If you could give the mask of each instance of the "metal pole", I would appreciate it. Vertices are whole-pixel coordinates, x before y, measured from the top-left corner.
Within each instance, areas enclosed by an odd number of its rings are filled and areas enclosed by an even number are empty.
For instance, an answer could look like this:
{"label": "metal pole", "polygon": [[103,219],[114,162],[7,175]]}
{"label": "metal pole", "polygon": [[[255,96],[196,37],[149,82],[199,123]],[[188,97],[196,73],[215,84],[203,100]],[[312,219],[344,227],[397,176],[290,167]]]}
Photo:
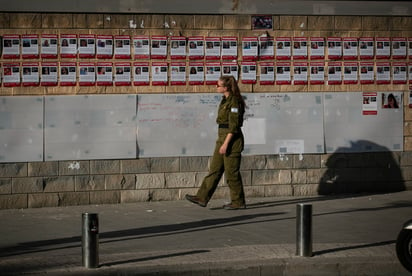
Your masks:
{"label": "metal pole", "polygon": [[296,229],[296,255],[301,256],[308,257],[312,256],[312,204],[297,204]]}
{"label": "metal pole", "polygon": [[98,214],[88,213],[83,213],[82,216],[82,262],[84,267],[89,268],[97,268],[99,265],[99,239],[98,218]]}

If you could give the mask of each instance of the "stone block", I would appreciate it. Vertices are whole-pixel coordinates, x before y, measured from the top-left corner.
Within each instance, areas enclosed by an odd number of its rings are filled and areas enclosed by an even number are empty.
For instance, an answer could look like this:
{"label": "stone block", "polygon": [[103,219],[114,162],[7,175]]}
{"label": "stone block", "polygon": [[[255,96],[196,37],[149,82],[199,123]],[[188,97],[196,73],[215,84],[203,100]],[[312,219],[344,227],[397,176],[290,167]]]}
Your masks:
{"label": "stone block", "polygon": [[195,187],[196,183],[195,181],[196,173],[194,172],[183,172],[181,173],[166,173],[165,176],[165,183],[166,188],[180,188]]}
{"label": "stone block", "polygon": [[87,176],[75,176],[75,191],[87,191],[100,190],[104,190],[105,188],[105,179],[104,175],[89,175]]}
{"label": "stone block", "polygon": [[75,189],[75,177],[73,176],[59,176],[57,177],[45,177],[43,180],[44,192],[55,192],[74,191]]}
{"label": "stone block", "polygon": [[94,192],[90,192],[90,204],[115,204],[120,203],[120,191],[92,191]]}
{"label": "stone block", "polygon": [[113,174],[120,173],[120,160],[91,160],[90,163],[90,173],[93,174]]}
{"label": "stone block", "polygon": [[104,21],[103,25],[105,29],[129,29],[130,27],[130,21],[131,19],[133,23],[136,20],[135,15],[129,14],[105,14],[104,17]]}
{"label": "stone block", "polygon": [[12,179],[10,178],[0,178],[0,194],[11,194],[12,192]]}
{"label": "stone block", "polygon": [[322,30],[333,30],[335,21],[334,16],[308,16],[308,30],[317,30],[315,31]]}
{"label": "stone block", "polygon": [[89,193],[87,192],[65,192],[61,193],[58,193],[59,201],[59,206],[70,206],[87,205],[90,203],[89,200]]}
{"label": "stone block", "polygon": [[31,177],[29,178],[13,178],[11,182],[12,182],[12,192],[13,194],[32,193],[36,193],[43,192],[44,187],[43,186],[43,178],[39,177]]}
{"label": "stone block", "polygon": [[372,16],[363,16],[362,19],[362,30],[367,31],[387,31],[389,30],[391,21],[390,17]]}
{"label": "stone block", "polygon": [[318,191],[319,185],[317,184],[305,184],[303,185],[292,185],[293,191],[293,196],[313,196],[318,195]]}
{"label": "stone block", "polygon": [[412,152],[408,151],[410,152],[402,152],[400,156],[400,163],[401,167],[410,166],[412,166]]}
{"label": "stone block", "polygon": [[362,17],[358,16],[335,16],[335,30],[337,31],[344,30],[348,30],[352,31],[361,30],[362,28]]}
{"label": "stone block", "polygon": [[293,190],[292,185],[268,185],[264,187],[265,191],[265,197],[269,197],[286,196],[292,196],[293,194]]}
{"label": "stone block", "polygon": [[167,157],[163,158],[152,158],[151,161],[151,171],[152,173],[161,172],[178,172],[180,168],[180,161],[178,157]]}
{"label": "stone block", "polygon": [[243,186],[251,186],[252,184],[252,171],[248,170],[249,171],[241,171],[241,175],[243,184]]}
{"label": "stone block", "polygon": [[390,19],[392,22],[391,26],[391,30],[409,31],[409,33],[412,28],[412,18],[409,16],[402,16],[398,17],[390,17]]}
{"label": "stone block", "polygon": [[27,208],[28,206],[28,198],[27,194],[20,194],[16,195],[0,195],[0,209],[16,209]]}
{"label": "stone block", "polygon": [[58,162],[56,161],[52,161],[50,162],[32,162],[28,163],[28,175],[31,176],[57,176],[58,174]]}
{"label": "stone block", "polygon": [[150,195],[151,200],[156,201],[167,201],[178,200],[179,198],[179,189],[154,189],[150,191]]}
{"label": "stone block", "polygon": [[73,15],[69,13],[46,13],[42,15],[42,28],[45,29],[59,29],[72,28],[73,26]]}
{"label": "stone block", "polygon": [[292,171],[290,170],[280,170],[279,173],[279,184],[291,184],[292,182]]}
{"label": "stone block", "polygon": [[249,197],[251,198],[256,197],[264,197],[265,195],[265,186],[246,186],[245,185],[244,190],[246,200],[246,202]]}
{"label": "stone block", "polygon": [[267,161],[265,156],[264,155],[260,155],[256,156],[246,155],[248,156],[242,156],[241,165],[241,170],[254,170],[265,169],[267,166],[266,161]]}
{"label": "stone block", "polygon": [[307,172],[307,183],[312,184],[319,183],[326,173],[327,171],[327,169],[308,169]]}
{"label": "stone block", "polygon": [[116,190],[135,189],[135,175],[131,174],[126,174],[124,175],[105,175],[105,190]]}
{"label": "stone block", "polygon": [[59,175],[85,175],[90,173],[90,168],[89,161],[60,161],[58,166],[59,170]]}
{"label": "stone block", "polygon": [[305,154],[303,155],[293,155],[293,168],[298,169],[317,168],[321,167],[320,166],[321,155],[309,154]]}
{"label": "stone block", "polygon": [[232,29],[237,30],[250,30],[252,26],[251,17],[248,15],[224,15],[223,18],[223,29],[228,29],[228,30]]}
{"label": "stone block", "polygon": [[280,16],[280,29],[283,30],[307,30],[308,28],[308,17],[306,16]]}
{"label": "stone block", "polygon": [[104,15],[102,14],[73,14],[74,28],[80,29],[84,28],[85,29],[96,29],[103,28],[104,24]]}
{"label": "stone block", "polygon": [[121,199],[121,203],[143,202],[149,201],[149,190],[145,190],[141,189],[143,190],[124,190],[120,192]]}
{"label": "stone block", "polygon": [[1,177],[23,177],[28,175],[28,172],[27,163],[0,163],[0,173]]}
{"label": "stone block", "polygon": [[404,151],[408,151],[408,152],[412,151],[412,138],[411,136],[408,136],[404,137]]}
{"label": "stone block", "polygon": [[177,15],[167,15],[162,18],[157,19],[157,28],[163,27],[167,22],[167,24],[172,30],[177,28],[178,29],[185,30],[183,31],[194,29],[195,20],[195,16],[193,15],[184,15],[178,14],[180,15],[175,14]]}
{"label": "stone block", "polygon": [[401,171],[402,175],[404,181],[412,181],[412,166],[404,166],[406,167],[402,167]]}
{"label": "stone block", "polygon": [[144,159],[131,159],[121,160],[120,163],[120,172],[125,174],[136,173],[136,174],[141,173],[149,173],[150,171],[150,167],[151,163],[150,159],[146,158]]}
{"label": "stone block", "polygon": [[144,189],[160,189],[165,188],[165,177],[164,173],[153,173],[149,174],[137,174],[136,177],[136,188],[137,190]]}
{"label": "stone block", "polygon": [[223,28],[223,16],[221,15],[195,15],[195,24],[194,28],[197,29],[219,29],[219,30]]}
{"label": "stone block", "polygon": [[291,170],[292,179],[292,183],[295,184],[303,184],[307,183],[307,171],[305,170],[293,170],[292,172]]}
{"label": "stone block", "polygon": [[293,160],[292,155],[270,155],[266,156],[266,165],[264,169],[284,169],[293,168]]}
{"label": "stone block", "polygon": [[29,194],[28,197],[28,208],[32,208],[51,207],[55,207],[59,206],[59,198],[58,193],[39,193],[35,194]]}
{"label": "stone block", "polygon": [[277,170],[255,170],[253,171],[252,172],[252,184],[253,186],[258,185],[268,185],[279,184],[279,171]]}
{"label": "stone block", "polygon": [[195,156],[197,157],[181,157],[180,160],[180,171],[183,172],[192,172],[203,171],[207,171],[209,166],[209,157]]}
{"label": "stone block", "polygon": [[411,121],[408,121],[404,122],[404,136],[412,136],[412,123]]}
{"label": "stone block", "polygon": [[0,13],[0,28],[2,29],[6,29],[10,28],[10,13]]}
{"label": "stone block", "polygon": [[29,29],[34,29],[41,28],[41,21],[42,15],[38,13],[15,13],[11,18],[10,23],[10,27],[18,29],[22,28]]}

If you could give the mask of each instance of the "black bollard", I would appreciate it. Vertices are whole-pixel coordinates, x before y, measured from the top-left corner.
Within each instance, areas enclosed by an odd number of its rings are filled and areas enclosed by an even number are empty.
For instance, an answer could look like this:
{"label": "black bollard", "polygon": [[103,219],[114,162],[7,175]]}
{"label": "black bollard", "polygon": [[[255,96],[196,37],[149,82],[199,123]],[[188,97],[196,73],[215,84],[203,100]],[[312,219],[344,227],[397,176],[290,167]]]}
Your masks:
{"label": "black bollard", "polygon": [[312,204],[297,204],[296,229],[296,255],[298,256],[311,257],[312,255]]}
{"label": "black bollard", "polygon": [[99,239],[98,218],[98,214],[88,213],[83,213],[82,216],[82,262],[84,267],[89,268],[97,268],[99,265]]}

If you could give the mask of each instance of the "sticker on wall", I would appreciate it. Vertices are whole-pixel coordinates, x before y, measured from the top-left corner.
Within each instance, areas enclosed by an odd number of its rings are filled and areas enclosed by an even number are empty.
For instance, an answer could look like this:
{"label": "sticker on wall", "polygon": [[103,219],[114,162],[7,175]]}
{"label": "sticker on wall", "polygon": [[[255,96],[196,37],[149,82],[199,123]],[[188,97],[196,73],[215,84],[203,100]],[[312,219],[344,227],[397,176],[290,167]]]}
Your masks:
{"label": "sticker on wall", "polygon": [[194,36],[188,38],[189,52],[189,59],[192,60],[200,60],[204,59],[204,48],[205,50],[204,44],[205,44],[203,36]]}
{"label": "sticker on wall", "polygon": [[9,36],[8,34],[3,36],[3,50],[2,57],[5,59],[16,59],[20,58],[20,36],[11,34]]}
{"label": "sticker on wall", "polygon": [[133,38],[134,58],[137,59],[147,59],[150,57],[149,36],[145,35],[141,35],[139,36],[134,36]]}
{"label": "sticker on wall", "polygon": [[167,55],[167,37],[165,36],[152,36],[151,39],[151,58],[154,59],[166,59]]}
{"label": "sticker on wall", "polygon": [[343,84],[357,84],[358,82],[358,71],[359,65],[358,67],[358,62],[344,62],[343,67],[344,65],[343,76]]}
{"label": "sticker on wall", "polygon": [[258,41],[257,37],[245,37],[243,38],[242,39],[242,56],[244,61],[253,61],[257,60],[258,54]]}
{"label": "sticker on wall", "polygon": [[357,60],[358,58],[358,39],[353,37],[344,37],[343,40],[343,59],[346,60]]}
{"label": "sticker on wall", "polygon": [[170,77],[170,84],[173,85],[186,85],[186,62],[171,62],[170,67],[170,72],[171,70]]}
{"label": "sticker on wall", "polygon": [[328,85],[337,85],[342,84],[342,62],[329,62],[328,65]]}
{"label": "sticker on wall", "polygon": [[325,78],[325,72],[324,74],[325,67],[325,63],[323,62],[310,62],[310,84],[315,85],[317,85],[324,84]]}
{"label": "sticker on wall", "polygon": [[[38,86],[40,82],[39,79],[39,63],[37,62],[23,62],[22,65],[22,85],[26,87],[29,86]],[[49,69],[46,73],[50,73]]]}
{"label": "sticker on wall", "polygon": [[63,58],[76,58],[77,54],[77,35],[75,34],[64,34],[60,35],[60,57]]}
{"label": "sticker on wall", "polygon": [[391,78],[390,66],[390,62],[376,62],[376,84],[382,85],[383,84],[390,84]]}
{"label": "sticker on wall", "polygon": [[290,60],[291,58],[291,38],[289,37],[277,37],[276,40],[276,59],[279,60]]}
{"label": "sticker on wall", "polygon": [[388,37],[376,37],[375,40],[375,51],[376,59],[389,59],[390,57],[391,49],[390,38]]}
{"label": "sticker on wall", "polygon": [[391,42],[392,48],[392,58],[395,59],[406,59],[407,55],[407,41],[406,37],[393,37]]}
{"label": "sticker on wall", "polygon": [[237,62],[233,61],[231,62],[222,62],[222,69],[221,71],[223,76],[233,76],[237,81],[238,79],[238,66]]}
{"label": "sticker on wall", "polygon": [[25,59],[35,59],[39,57],[39,35],[35,34],[32,34],[28,35],[22,35],[21,39],[22,41],[22,58]]}
{"label": "sticker on wall", "polygon": [[219,62],[207,62],[205,66],[206,66],[206,84],[209,85],[216,85],[221,75],[221,63]]}
{"label": "sticker on wall", "polygon": [[189,65],[189,85],[203,85],[204,83],[205,76],[204,71],[204,67],[205,67],[203,62],[190,62]]}
{"label": "sticker on wall", "polygon": [[111,62],[98,62],[96,66],[97,66],[97,71],[96,82],[98,86],[112,86],[113,84],[113,63]]}
{"label": "sticker on wall", "polygon": [[58,63],[56,62],[42,62],[41,65],[41,83],[40,81],[41,86],[56,86],[58,82]]}
{"label": "sticker on wall", "polygon": [[325,39],[322,37],[311,37],[310,40],[311,45],[310,46],[310,58],[311,60],[315,60],[324,59],[325,57]]}
{"label": "sticker on wall", "polygon": [[223,36],[221,42],[222,40],[222,51],[221,49],[222,59],[225,60],[236,60],[238,55],[237,38],[238,37],[233,37]]}
{"label": "sticker on wall", "polygon": [[131,84],[131,63],[129,62],[116,62],[115,65],[115,69],[114,82],[115,86],[130,86]]}
{"label": "sticker on wall", "polygon": [[296,85],[306,85],[308,82],[308,63],[306,62],[294,62],[293,65],[293,84]]}
{"label": "sticker on wall", "polygon": [[294,60],[296,60],[307,59],[308,55],[307,38],[305,37],[295,37],[293,38],[293,42],[292,55]]}
{"label": "sticker on wall", "polygon": [[220,60],[221,54],[221,38],[219,37],[206,37],[205,40],[206,45],[205,52],[205,56],[206,60]]}
{"label": "sticker on wall", "polygon": [[259,39],[259,54],[260,60],[273,60],[274,58],[274,38],[272,37],[264,36],[260,36]]}
{"label": "sticker on wall", "polygon": [[96,49],[96,54],[97,58],[102,59],[109,59],[113,57],[113,36],[109,35],[97,35],[96,38],[97,42]]}
{"label": "sticker on wall", "polygon": [[327,40],[328,58],[329,59],[334,60],[341,59],[342,57],[342,38],[338,37],[328,37]]}
{"label": "sticker on wall", "polygon": [[252,29],[257,30],[271,30],[273,27],[273,22],[272,15],[253,15],[251,19],[251,25]]}
{"label": "sticker on wall", "polygon": [[114,36],[114,57],[117,59],[130,59],[131,57],[131,51],[130,40],[130,36],[126,35],[118,35]]}
{"label": "sticker on wall", "polygon": [[362,96],[362,114],[365,115],[377,115],[377,106],[378,108],[377,101],[377,92],[364,92]]}
{"label": "sticker on wall", "polygon": [[242,77],[241,75],[242,83],[243,84],[255,84],[256,82],[256,71],[257,65],[256,67],[256,62],[247,61],[243,61],[241,64],[241,71]]}
{"label": "sticker on wall", "polygon": [[96,83],[96,67],[95,63],[91,62],[79,62],[78,66],[79,68],[79,85],[82,86],[94,86]]}
{"label": "sticker on wall", "polygon": [[168,63],[166,62],[152,62],[152,85],[157,86],[163,86],[168,84]]}
{"label": "sticker on wall", "polygon": [[407,63],[405,62],[392,62],[392,67],[391,65],[392,71],[392,84],[406,84],[407,82]]}
{"label": "sticker on wall", "polygon": [[374,57],[374,38],[372,37],[363,37],[359,38],[359,53],[360,59],[373,59]]}
{"label": "sticker on wall", "polygon": [[289,62],[276,62],[276,82],[274,82],[278,85],[287,85],[291,84],[291,63]]}
{"label": "sticker on wall", "polygon": [[76,77],[77,67],[75,62],[60,62],[60,86],[75,86],[76,84]]}
{"label": "sticker on wall", "polygon": [[18,62],[11,62],[9,63],[3,63],[3,86],[6,87],[16,87],[21,85],[20,72],[20,63]]}
{"label": "sticker on wall", "polygon": [[274,62],[261,62],[259,63],[260,71],[260,80],[259,84],[262,85],[273,85],[275,80],[274,67]]}
{"label": "sticker on wall", "polygon": [[370,61],[368,62],[360,62],[360,75],[359,73],[360,83],[363,84],[373,84],[374,82],[374,62]]}
{"label": "sticker on wall", "polygon": [[79,58],[94,58],[96,54],[96,39],[95,35],[89,34],[80,34],[79,37],[79,44],[78,46]]}
{"label": "sticker on wall", "polygon": [[133,84],[136,86],[140,86],[149,85],[149,62],[134,62],[133,65]]}
{"label": "sticker on wall", "polygon": [[54,34],[44,34],[42,35],[41,36],[41,46],[40,50],[41,54],[41,58],[45,58],[56,59],[58,55],[58,35]]}

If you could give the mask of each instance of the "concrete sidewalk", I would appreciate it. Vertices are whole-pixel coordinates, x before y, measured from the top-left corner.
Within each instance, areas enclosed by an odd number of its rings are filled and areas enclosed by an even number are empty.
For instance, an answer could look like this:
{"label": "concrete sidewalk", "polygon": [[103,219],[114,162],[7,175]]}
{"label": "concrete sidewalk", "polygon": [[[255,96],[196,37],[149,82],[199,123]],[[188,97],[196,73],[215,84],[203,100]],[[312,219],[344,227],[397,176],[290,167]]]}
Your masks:
{"label": "concrete sidewalk", "polygon": [[[11,210],[0,210],[1,232],[0,249],[0,275],[205,275],[410,275],[398,262],[395,251],[395,241],[403,223],[412,217],[412,190],[399,193],[343,197],[279,198],[248,198],[246,210],[227,211],[221,208],[224,200],[212,200],[206,209],[184,201],[135,203],[130,204]],[[87,269],[82,266],[81,239],[81,215],[86,212],[99,214],[100,267],[96,269]],[[296,207],[297,203],[310,203],[313,208],[313,257],[296,257]]]}

